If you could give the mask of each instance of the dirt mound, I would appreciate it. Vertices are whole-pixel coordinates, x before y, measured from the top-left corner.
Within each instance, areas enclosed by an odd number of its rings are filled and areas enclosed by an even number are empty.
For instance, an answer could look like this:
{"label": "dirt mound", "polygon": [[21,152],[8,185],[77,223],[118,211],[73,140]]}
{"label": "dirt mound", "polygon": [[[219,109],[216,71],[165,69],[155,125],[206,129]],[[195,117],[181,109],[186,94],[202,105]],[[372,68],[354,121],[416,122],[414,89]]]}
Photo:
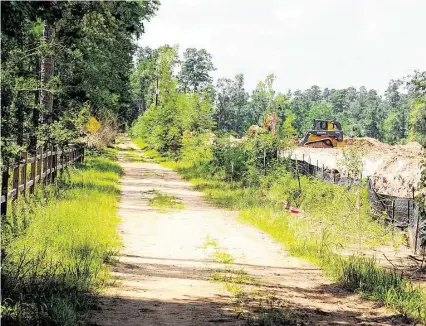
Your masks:
{"label": "dirt mound", "polygon": [[369,150],[364,160],[365,164],[365,169],[370,177],[377,192],[400,197],[412,197],[413,188],[417,188],[418,183],[420,179],[422,167],[421,166],[424,155],[424,151],[421,145],[415,142],[411,142],[405,145],[392,145],[384,144],[376,140],[372,141],[369,139],[369,143],[374,144]]}
{"label": "dirt mound", "polygon": [[391,145],[383,143],[376,139],[369,137],[362,137],[358,138],[348,138],[344,139],[344,142],[346,146],[356,145],[369,149],[388,149],[392,146]]}
{"label": "dirt mound", "polygon": [[[411,142],[404,145],[393,145],[385,144],[373,138],[366,137],[362,138],[349,138],[345,139],[345,146],[352,146],[359,145],[367,151],[364,157],[363,177],[370,177],[376,191],[382,194],[400,197],[412,197],[412,188],[417,188],[421,176],[422,164],[425,153],[421,145],[415,142]],[[340,171],[342,175],[346,175],[346,169],[341,163],[343,155],[342,148],[317,148],[297,147],[291,155],[293,159],[303,160],[313,165],[323,166]]]}

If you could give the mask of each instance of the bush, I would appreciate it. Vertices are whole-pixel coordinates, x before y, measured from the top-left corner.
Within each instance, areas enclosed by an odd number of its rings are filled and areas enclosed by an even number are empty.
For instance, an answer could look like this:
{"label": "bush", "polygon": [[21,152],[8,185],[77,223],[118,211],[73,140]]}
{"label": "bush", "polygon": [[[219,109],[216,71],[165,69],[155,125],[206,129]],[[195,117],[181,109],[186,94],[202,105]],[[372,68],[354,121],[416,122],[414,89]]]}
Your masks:
{"label": "bush", "polygon": [[109,145],[114,142],[118,133],[118,128],[115,121],[109,121],[107,120],[97,125],[93,122],[90,127],[93,132],[88,134],[83,141],[87,144],[88,148],[101,149]]}
{"label": "bush", "polygon": [[187,162],[194,165],[202,165],[209,164],[212,159],[212,152],[211,147],[209,144],[211,138],[213,134],[211,133],[207,133],[185,132],[182,139],[182,161]]}
{"label": "bush", "polygon": [[244,185],[255,185],[259,184],[261,177],[269,175],[275,171],[282,162],[279,156],[279,151],[288,147],[287,139],[281,139],[275,135],[270,133],[259,133],[242,139],[236,139],[227,135],[216,139],[213,144],[212,149],[213,157],[212,164],[216,173],[222,175],[224,180],[242,181]]}

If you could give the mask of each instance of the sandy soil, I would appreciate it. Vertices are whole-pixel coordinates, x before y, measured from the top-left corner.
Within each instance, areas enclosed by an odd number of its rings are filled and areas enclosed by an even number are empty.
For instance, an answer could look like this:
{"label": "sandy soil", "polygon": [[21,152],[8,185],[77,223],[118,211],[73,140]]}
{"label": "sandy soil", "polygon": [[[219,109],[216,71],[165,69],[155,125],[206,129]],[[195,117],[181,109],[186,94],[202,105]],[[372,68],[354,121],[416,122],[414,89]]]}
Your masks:
{"label": "sandy soil", "polygon": [[[416,188],[421,176],[421,168],[422,160],[424,156],[422,147],[417,143],[409,143],[406,145],[396,145],[394,146],[382,143],[377,140],[370,138],[361,138],[364,142],[366,153],[364,160],[363,176],[371,178],[375,191],[381,194],[412,198],[412,187]],[[303,160],[313,165],[324,166],[329,169],[336,169],[345,176],[347,172],[340,162],[342,158],[342,148],[320,148],[298,147],[291,152],[286,153],[283,155]]]}
{"label": "sandy soil", "polygon": [[[121,146],[122,150],[118,158],[125,172],[121,182],[122,190],[119,212],[122,221],[120,228],[123,245],[119,262],[112,267],[114,276],[118,279],[116,286],[105,290],[102,294],[97,310],[93,311],[91,325],[244,325],[245,321],[236,314],[230,295],[221,283],[214,283],[209,280],[214,270],[224,267],[211,260],[202,247],[208,237],[216,239],[219,246],[235,258],[234,266],[241,268],[260,282],[256,285],[260,291],[271,293],[280,305],[290,310],[310,325],[409,325],[403,319],[373,302],[361,299],[358,295],[343,290],[325,278],[315,266],[300,259],[292,257],[277,243],[264,233],[250,226],[237,222],[236,213],[213,207],[203,199],[203,195],[182,179],[174,172],[152,162],[128,162],[124,155],[125,150],[136,147],[126,140]],[[186,209],[161,213],[150,207],[148,203],[151,189],[176,196],[184,203]]]}

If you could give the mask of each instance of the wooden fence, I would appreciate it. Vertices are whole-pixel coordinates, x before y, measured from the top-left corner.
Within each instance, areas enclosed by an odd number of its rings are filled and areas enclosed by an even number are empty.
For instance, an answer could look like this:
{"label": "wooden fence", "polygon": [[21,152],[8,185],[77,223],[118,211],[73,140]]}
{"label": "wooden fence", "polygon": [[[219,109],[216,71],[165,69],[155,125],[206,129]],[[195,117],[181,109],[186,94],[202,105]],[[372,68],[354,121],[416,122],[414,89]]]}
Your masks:
{"label": "wooden fence", "polygon": [[25,196],[28,194],[33,194],[37,184],[48,185],[56,180],[58,172],[77,162],[82,162],[84,159],[84,148],[79,146],[71,145],[63,150],[58,149],[58,146],[54,146],[44,149],[39,147],[33,157],[28,157],[28,152],[21,152],[21,161],[13,167],[5,168],[2,173],[1,188],[1,215],[7,214],[8,201],[16,201],[20,195]]}

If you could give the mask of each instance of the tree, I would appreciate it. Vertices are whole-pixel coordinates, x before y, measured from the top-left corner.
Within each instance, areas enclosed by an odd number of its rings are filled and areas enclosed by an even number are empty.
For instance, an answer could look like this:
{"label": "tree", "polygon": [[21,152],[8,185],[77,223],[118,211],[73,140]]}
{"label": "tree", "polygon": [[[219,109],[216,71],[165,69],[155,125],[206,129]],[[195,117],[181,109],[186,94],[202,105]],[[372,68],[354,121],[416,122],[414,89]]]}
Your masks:
{"label": "tree", "polygon": [[410,102],[412,109],[410,116],[410,123],[411,127],[410,132],[410,139],[415,140],[422,144],[424,146],[426,146],[426,71],[421,72],[417,70],[412,77],[411,75],[407,84],[407,87],[411,93],[412,98]]}
{"label": "tree", "polygon": [[[150,147],[167,156],[175,159],[180,157],[183,144],[184,136],[193,133],[198,134],[208,132],[213,126],[212,114],[213,110],[212,101],[208,94],[199,94],[195,92],[182,93],[178,89],[178,82],[173,73],[179,61],[178,52],[178,48],[165,45],[153,51],[156,63],[155,74],[155,79],[158,78],[159,97],[158,104],[152,103],[148,109],[140,116],[132,128],[132,132],[135,136],[144,138]],[[138,69],[150,66],[152,60],[151,56],[139,57]]]}
{"label": "tree", "polygon": [[131,76],[132,97],[134,110],[132,117],[132,121],[136,118],[138,114],[145,112],[155,100],[156,91],[157,69],[157,65],[158,55],[157,51],[153,50],[150,47],[140,48],[137,54],[136,66]]}
{"label": "tree", "polygon": [[247,116],[247,105],[249,96],[244,87],[244,78],[243,74],[237,74],[234,80],[223,78],[218,79],[216,86],[216,91],[215,106],[216,108],[214,116],[217,122],[217,126],[218,130],[229,131],[234,131],[241,136],[248,127]]}
{"label": "tree", "polygon": [[179,71],[178,79],[180,84],[180,88],[184,93],[189,91],[196,92],[200,94],[208,88],[212,83],[211,72],[215,70],[212,60],[212,56],[204,49],[197,50],[196,48],[189,48],[184,51],[183,59],[180,72]]}
{"label": "tree", "polygon": [[[131,116],[131,103],[129,78],[132,68],[132,59],[136,46],[133,41],[144,31],[143,21],[149,19],[156,11],[159,3],[155,0],[148,1],[110,2],[61,2],[57,1],[45,2],[1,2],[2,10],[9,13],[2,16],[2,122],[2,160],[9,161],[18,151],[20,146],[28,145],[28,138],[30,143],[29,149],[33,150],[44,142],[56,142],[55,130],[67,129],[70,141],[79,134],[75,119],[82,109],[89,106],[89,114],[95,115],[102,120],[116,120],[124,124]],[[61,128],[53,128],[54,124],[59,124]]]}

